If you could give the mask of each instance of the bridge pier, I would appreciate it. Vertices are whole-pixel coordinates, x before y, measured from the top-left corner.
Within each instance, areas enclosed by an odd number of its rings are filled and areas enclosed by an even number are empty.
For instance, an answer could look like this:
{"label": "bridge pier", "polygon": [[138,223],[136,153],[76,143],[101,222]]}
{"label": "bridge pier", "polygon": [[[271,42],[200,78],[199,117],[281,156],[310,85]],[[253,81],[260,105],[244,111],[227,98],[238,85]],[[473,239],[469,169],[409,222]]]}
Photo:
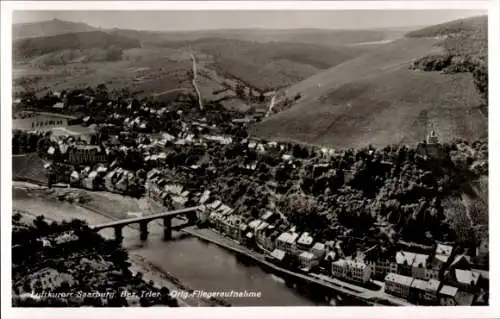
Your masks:
{"label": "bridge pier", "polygon": [[197,213],[198,212],[194,211],[186,214],[189,222],[191,225],[195,225],[197,221],[198,218]]}
{"label": "bridge pier", "polygon": [[119,225],[114,227],[115,235],[115,241],[116,241],[121,244],[123,240],[123,236],[122,232],[123,226],[121,225]]}
{"label": "bridge pier", "polygon": [[147,221],[145,222],[140,222],[140,240],[143,241],[147,240],[148,234],[148,223]]}
{"label": "bridge pier", "polygon": [[171,239],[172,238],[171,223],[171,217],[163,217],[164,231],[164,233],[163,240],[167,241]]}

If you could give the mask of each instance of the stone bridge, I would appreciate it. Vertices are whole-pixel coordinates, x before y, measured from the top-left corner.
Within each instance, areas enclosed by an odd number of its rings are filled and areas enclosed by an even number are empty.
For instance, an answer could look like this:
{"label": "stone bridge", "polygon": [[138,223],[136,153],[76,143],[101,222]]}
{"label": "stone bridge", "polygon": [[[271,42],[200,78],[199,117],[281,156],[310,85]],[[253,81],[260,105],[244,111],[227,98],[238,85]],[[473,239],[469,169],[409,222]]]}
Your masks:
{"label": "stone bridge", "polygon": [[[99,231],[108,228],[113,228],[115,232],[115,240],[121,243],[123,239],[123,235],[122,232],[123,228],[132,224],[139,224],[140,228],[140,237],[141,241],[147,240],[148,234],[148,223],[154,220],[163,219],[164,231],[164,240],[171,240],[172,230],[178,230],[196,223],[197,219],[197,211],[203,207],[201,206],[196,206],[172,211],[164,212],[146,216],[117,220],[101,224],[89,226],[92,230]],[[186,216],[188,221],[188,222],[181,225],[171,226],[171,219],[178,216]]]}

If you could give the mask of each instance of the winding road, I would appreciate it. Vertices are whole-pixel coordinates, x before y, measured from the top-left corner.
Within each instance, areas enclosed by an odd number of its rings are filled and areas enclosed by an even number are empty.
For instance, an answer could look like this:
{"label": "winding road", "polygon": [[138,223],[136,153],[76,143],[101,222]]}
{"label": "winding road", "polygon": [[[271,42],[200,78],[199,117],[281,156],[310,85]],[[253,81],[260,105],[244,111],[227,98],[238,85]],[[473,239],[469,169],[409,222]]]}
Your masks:
{"label": "winding road", "polygon": [[198,98],[200,109],[203,110],[203,102],[201,94],[196,82],[197,80],[197,68],[195,56],[192,53],[191,56],[193,63],[193,78],[192,82],[193,86],[196,91]]}

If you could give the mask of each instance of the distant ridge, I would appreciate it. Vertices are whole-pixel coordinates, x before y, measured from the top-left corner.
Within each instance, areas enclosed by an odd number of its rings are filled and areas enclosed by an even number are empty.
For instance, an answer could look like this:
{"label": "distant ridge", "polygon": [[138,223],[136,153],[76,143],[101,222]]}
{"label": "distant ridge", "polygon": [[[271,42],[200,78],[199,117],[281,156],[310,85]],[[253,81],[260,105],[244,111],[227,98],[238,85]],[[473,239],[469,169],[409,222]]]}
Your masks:
{"label": "distant ridge", "polygon": [[19,40],[17,39],[40,37],[53,36],[62,34],[84,32],[99,30],[99,28],[94,27],[84,23],[80,23],[53,19],[53,20],[29,23],[15,24],[13,26],[13,40]]}
{"label": "distant ridge", "polygon": [[483,32],[487,34],[487,29],[488,19],[486,15],[481,16],[477,16],[458,20],[456,20],[427,27],[407,33],[405,37],[434,37],[447,35],[459,33],[464,32]]}
{"label": "distant ridge", "polygon": [[90,31],[84,32],[68,33],[56,35],[32,38],[25,38],[15,41],[13,45],[13,55],[15,59],[21,59],[30,58],[54,52],[65,50],[82,50],[95,48],[102,49],[106,49],[112,47],[119,49],[124,49],[137,48],[141,46],[139,40],[118,35],[112,35],[102,31]]}

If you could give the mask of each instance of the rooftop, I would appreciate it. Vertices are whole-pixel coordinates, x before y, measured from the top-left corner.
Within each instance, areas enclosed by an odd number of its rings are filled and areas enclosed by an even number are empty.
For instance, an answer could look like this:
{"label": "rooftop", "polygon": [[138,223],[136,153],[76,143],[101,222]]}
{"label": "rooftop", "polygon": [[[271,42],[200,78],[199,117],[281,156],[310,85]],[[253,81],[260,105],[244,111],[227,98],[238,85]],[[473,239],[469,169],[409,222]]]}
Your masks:
{"label": "rooftop", "polygon": [[215,201],[209,204],[208,207],[212,209],[216,209],[223,203],[219,200],[215,200]]}
{"label": "rooftop", "polygon": [[458,291],[458,288],[447,285],[443,285],[443,286],[440,291],[440,294],[447,295],[445,296],[455,297]]}
{"label": "rooftop", "polygon": [[315,257],[315,255],[310,252],[303,252],[300,254],[300,258],[309,259],[314,259]]}
{"label": "rooftop", "polygon": [[311,245],[313,243],[313,239],[309,234],[308,232],[304,232],[299,238],[297,242],[298,244],[305,245]]}
{"label": "rooftop", "polygon": [[259,223],[256,229],[256,231],[258,231],[262,230],[268,226],[269,226],[269,224],[265,222],[261,222],[260,225]]}
{"label": "rooftop", "polygon": [[470,267],[470,257],[464,254],[462,254],[457,256],[456,256],[454,260],[451,264],[450,267],[458,266],[461,262],[462,263],[466,264],[467,267]]}
{"label": "rooftop", "polygon": [[458,292],[455,297],[455,299],[457,303],[457,305],[464,306],[471,306],[474,300],[474,295],[471,294],[463,291],[458,291]]}
{"label": "rooftop", "polygon": [[283,260],[286,254],[286,252],[279,249],[275,249],[271,254],[272,257],[277,259],[279,260]]}
{"label": "rooftop", "polygon": [[407,265],[413,265],[414,259],[415,261],[415,255],[417,254],[404,251],[400,251],[396,253],[396,260],[397,264],[403,264],[406,262]]}
{"label": "rooftop", "polygon": [[262,222],[261,220],[257,219],[252,221],[248,224],[249,228],[254,229],[256,229]]}
{"label": "rooftop", "polygon": [[428,282],[424,281],[425,280],[417,279],[415,278],[412,283],[411,286],[413,288],[419,289],[422,290],[427,290],[428,286]]}
{"label": "rooftop", "polygon": [[385,280],[386,281],[393,282],[401,284],[405,286],[411,286],[412,282],[414,279],[414,278],[397,274],[395,273],[390,273],[386,275]]}
{"label": "rooftop", "polygon": [[429,257],[428,255],[420,254],[415,254],[415,256],[413,264],[414,267],[422,267],[420,268],[426,267],[427,260]]}
{"label": "rooftop", "polygon": [[350,268],[363,269],[367,267],[367,265],[365,263],[352,260],[347,260],[346,262],[347,264]]}
{"label": "rooftop", "polygon": [[436,248],[436,254],[439,255],[443,255],[450,256],[453,250],[453,248],[451,245],[439,244],[438,244]]}
{"label": "rooftop", "polygon": [[280,241],[292,244],[295,242],[298,236],[298,234],[296,233],[284,232],[276,239],[279,241]]}
{"label": "rooftop", "polygon": [[477,283],[479,279],[479,273],[468,270],[464,270],[456,269],[455,272],[455,276],[458,282],[462,284],[468,285],[477,284]]}
{"label": "rooftop", "polygon": [[331,263],[333,264],[331,265],[336,265],[341,267],[345,267],[347,264],[346,260],[344,259],[340,259]]}
{"label": "rooftop", "polygon": [[437,289],[438,291],[440,285],[440,281],[439,281],[435,279],[430,279],[427,283],[427,291],[430,291],[437,292]]}
{"label": "rooftop", "polygon": [[320,242],[318,242],[314,244],[312,248],[314,250],[325,250],[325,244]]}
{"label": "rooftop", "polygon": [[262,220],[267,221],[273,214],[273,212],[271,211],[266,211],[262,217],[261,218]]}

